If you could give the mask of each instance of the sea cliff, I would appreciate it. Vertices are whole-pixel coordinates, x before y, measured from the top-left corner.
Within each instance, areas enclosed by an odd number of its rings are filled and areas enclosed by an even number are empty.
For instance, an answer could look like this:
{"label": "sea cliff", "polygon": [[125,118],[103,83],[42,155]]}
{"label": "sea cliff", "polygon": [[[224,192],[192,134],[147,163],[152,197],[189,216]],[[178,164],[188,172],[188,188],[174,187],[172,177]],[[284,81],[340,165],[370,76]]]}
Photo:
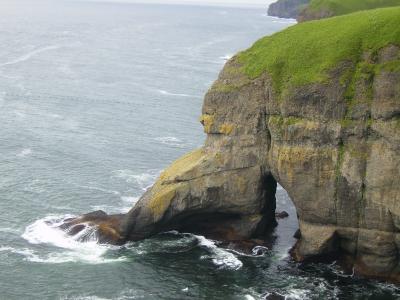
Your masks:
{"label": "sea cliff", "polygon": [[299,13],[306,5],[310,0],[278,0],[277,2],[270,4],[269,8],[268,9],[268,15],[283,18],[297,18],[297,17]]}
{"label": "sea cliff", "polygon": [[97,212],[70,221],[62,227],[75,233],[81,223],[97,224],[102,241],[117,243],[149,237],[159,232],[172,229],[203,234],[209,237],[233,241],[262,237],[275,226],[275,194],[277,182],[285,188],[296,206],[300,228],[299,240],[290,253],[298,261],[323,258],[338,258],[356,273],[400,282],[400,262],[398,254],[400,249],[400,7],[369,11],[318,21],[299,24],[256,42],[252,47],[229,60],[205,97],[200,121],[207,136],[204,146],[180,158],[164,171],[155,183],[126,215],[110,216]]}

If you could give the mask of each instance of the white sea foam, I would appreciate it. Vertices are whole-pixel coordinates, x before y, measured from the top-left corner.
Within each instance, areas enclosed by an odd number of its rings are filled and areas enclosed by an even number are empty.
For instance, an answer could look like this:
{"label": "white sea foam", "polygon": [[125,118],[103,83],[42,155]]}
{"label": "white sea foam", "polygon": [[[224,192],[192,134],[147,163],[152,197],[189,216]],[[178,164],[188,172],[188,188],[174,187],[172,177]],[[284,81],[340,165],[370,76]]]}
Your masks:
{"label": "white sea foam", "polygon": [[310,299],[309,295],[309,291],[302,289],[291,289],[287,295],[285,295],[285,300],[303,300]]}
{"label": "white sea foam", "polygon": [[154,182],[159,174],[159,171],[151,170],[147,173],[138,174],[130,170],[117,170],[112,172],[112,176],[123,179],[127,182],[130,183],[135,183],[144,191],[148,189]]}
{"label": "white sea foam", "polygon": [[139,199],[139,197],[126,196],[122,196],[121,199],[123,202],[128,204],[132,205],[136,204]]}
{"label": "white sea foam", "polygon": [[214,241],[207,239],[203,236],[199,236],[195,235],[199,243],[199,245],[205,248],[210,252],[210,256],[203,256],[202,259],[211,258],[213,263],[220,268],[225,269],[235,270],[239,270],[244,264],[233,254],[227,251],[216,246]]}
{"label": "white sea foam", "polygon": [[76,185],[79,187],[87,189],[92,190],[100,191],[108,194],[119,195],[120,195],[120,193],[119,191],[106,189],[100,187],[88,185]]}
{"label": "white sea foam", "polygon": [[228,54],[219,58],[222,59],[225,61],[226,61],[232,58],[234,56],[232,54]]}
{"label": "white sea foam", "polygon": [[163,144],[167,145],[181,148],[185,146],[184,142],[181,140],[175,137],[169,136],[165,136],[167,137],[159,137],[155,138],[155,140]]}
{"label": "white sea foam", "polygon": [[297,22],[297,20],[296,19],[288,18],[281,18],[273,16],[269,16],[268,14],[262,14],[263,17],[266,17],[271,19],[273,23],[291,24],[296,24]]}
{"label": "white sea foam", "polygon": [[58,227],[65,221],[65,219],[74,217],[70,215],[65,216],[48,216],[35,222],[27,227],[21,236],[31,244],[43,244],[56,247],[61,249],[46,255],[39,254],[30,249],[15,250],[14,253],[24,255],[26,260],[34,262],[47,263],[83,262],[92,264],[107,263],[118,261],[124,261],[126,257],[110,258],[105,258],[106,251],[119,249],[115,246],[105,245],[98,244],[96,230],[94,226],[88,226],[77,234],[73,236],[69,235]]}
{"label": "white sea foam", "polygon": [[10,251],[14,250],[14,248],[6,246],[0,246],[0,252]]}
{"label": "white sea foam", "polygon": [[200,98],[200,96],[193,95],[182,93],[175,93],[169,92],[165,90],[157,90],[163,95],[170,96],[183,97]]}
{"label": "white sea foam", "polygon": [[61,48],[61,46],[59,45],[50,45],[52,46],[48,46],[41,48],[39,48],[30,52],[15,59],[10,61],[6,62],[0,64],[0,67],[16,64],[28,60],[36,55],[40,54],[40,53],[44,52]]}
{"label": "white sea foam", "polygon": [[15,155],[18,157],[24,157],[28,156],[32,154],[32,150],[30,148],[26,148],[22,150]]}

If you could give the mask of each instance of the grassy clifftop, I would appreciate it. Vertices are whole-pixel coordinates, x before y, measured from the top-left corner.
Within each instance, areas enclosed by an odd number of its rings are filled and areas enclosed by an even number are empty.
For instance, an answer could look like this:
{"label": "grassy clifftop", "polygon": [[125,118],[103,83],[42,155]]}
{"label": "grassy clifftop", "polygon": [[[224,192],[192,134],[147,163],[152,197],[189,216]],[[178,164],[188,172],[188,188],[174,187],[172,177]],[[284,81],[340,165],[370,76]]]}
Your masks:
{"label": "grassy clifftop", "polygon": [[[270,36],[265,37],[256,42],[251,48],[238,54],[237,59],[241,66],[241,70],[250,78],[256,78],[266,71],[272,78],[276,91],[283,92],[290,87],[316,82],[325,82],[328,78],[328,72],[343,61],[351,61],[356,65],[361,58],[363,53],[375,53],[380,49],[390,44],[400,46],[400,7],[365,11],[343,16],[317,21],[302,23]],[[400,69],[400,57],[395,64],[389,67]]]}
{"label": "grassy clifftop", "polygon": [[302,11],[298,17],[300,21],[323,18],[328,17],[342,15],[352,13],[358,11],[380,8],[398,6],[400,5],[400,0],[311,0],[308,6]]}

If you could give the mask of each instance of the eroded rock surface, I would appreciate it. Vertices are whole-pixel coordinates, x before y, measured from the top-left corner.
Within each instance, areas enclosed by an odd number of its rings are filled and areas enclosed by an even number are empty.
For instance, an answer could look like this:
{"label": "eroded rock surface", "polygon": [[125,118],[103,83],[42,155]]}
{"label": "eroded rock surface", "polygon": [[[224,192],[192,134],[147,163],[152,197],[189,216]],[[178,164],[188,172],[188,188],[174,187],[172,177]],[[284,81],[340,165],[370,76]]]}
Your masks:
{"label": "eroded rock surface", "polygon": [[[205,97],[201,122],[207,135],[205,145],[179,159],[163,172],[153,187],[149,189],[127,215],[106,217],[102,214],[94,218],[81,219],[99,224],[107,239],[112,242],[143,239],[159,232],[173,229],[203,234],[207,236],[232,241],[262,236],[275,225],[275,194],[277,181],[285,188],[296,206],[300,225],[299,240],[292,251],[293,257],[299,261],[331,255],[339,256],[359,273],[399,281],[400,211],[400,72],[387,66],[400,59],[399,47],[391,45],[375,53],[361,53],[359,65],[380,66],[379,72],[369,73],[370,68],[359,68],[352,63],[344,63],[331,72],[328,81],[294,88],[284,95],[277,94],[267,73],[252,81],[240,71],[240,65],[236,58],[231,59]],[[343,81],[344,76],[351,76],[350,80]],[[74,226],[82,222],[74,220]]]}

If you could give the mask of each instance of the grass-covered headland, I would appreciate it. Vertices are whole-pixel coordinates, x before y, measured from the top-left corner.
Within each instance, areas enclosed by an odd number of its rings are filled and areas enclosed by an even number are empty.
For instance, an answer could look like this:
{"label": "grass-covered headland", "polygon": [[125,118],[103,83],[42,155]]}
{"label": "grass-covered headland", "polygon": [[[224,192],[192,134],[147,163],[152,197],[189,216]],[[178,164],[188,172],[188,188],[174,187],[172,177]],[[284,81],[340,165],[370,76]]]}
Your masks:
{"label": "grass-covered headland", "polygon": [[400,5],[400,0],[311,0],[307,7],[300,12],[299,20],[301,21],[313,19],[318,19],[327,17],[336,16],[347,14],[359,11],[380,8],[391,7]]}
{"label": "grass-covered headland", "polygon": [[[393,7],[359,12],[347,15],[316,21],[307,22],[296,25],[270,36],[265,37],[259,40],[249,49],[238,54],[237,58],[242,66],[242,71],[250,78],[256,78],[266,71],[272,78],[276,91],[282,92],[289,87],[298,86],[314,82],[325,82],[328,78],[328,72],[343,61],[350,61],[356,64],[361,58],[363,53],[373,53],[390,44],[400,46],[400,7]],[[389,68],[400,68],[399,60]]]}

